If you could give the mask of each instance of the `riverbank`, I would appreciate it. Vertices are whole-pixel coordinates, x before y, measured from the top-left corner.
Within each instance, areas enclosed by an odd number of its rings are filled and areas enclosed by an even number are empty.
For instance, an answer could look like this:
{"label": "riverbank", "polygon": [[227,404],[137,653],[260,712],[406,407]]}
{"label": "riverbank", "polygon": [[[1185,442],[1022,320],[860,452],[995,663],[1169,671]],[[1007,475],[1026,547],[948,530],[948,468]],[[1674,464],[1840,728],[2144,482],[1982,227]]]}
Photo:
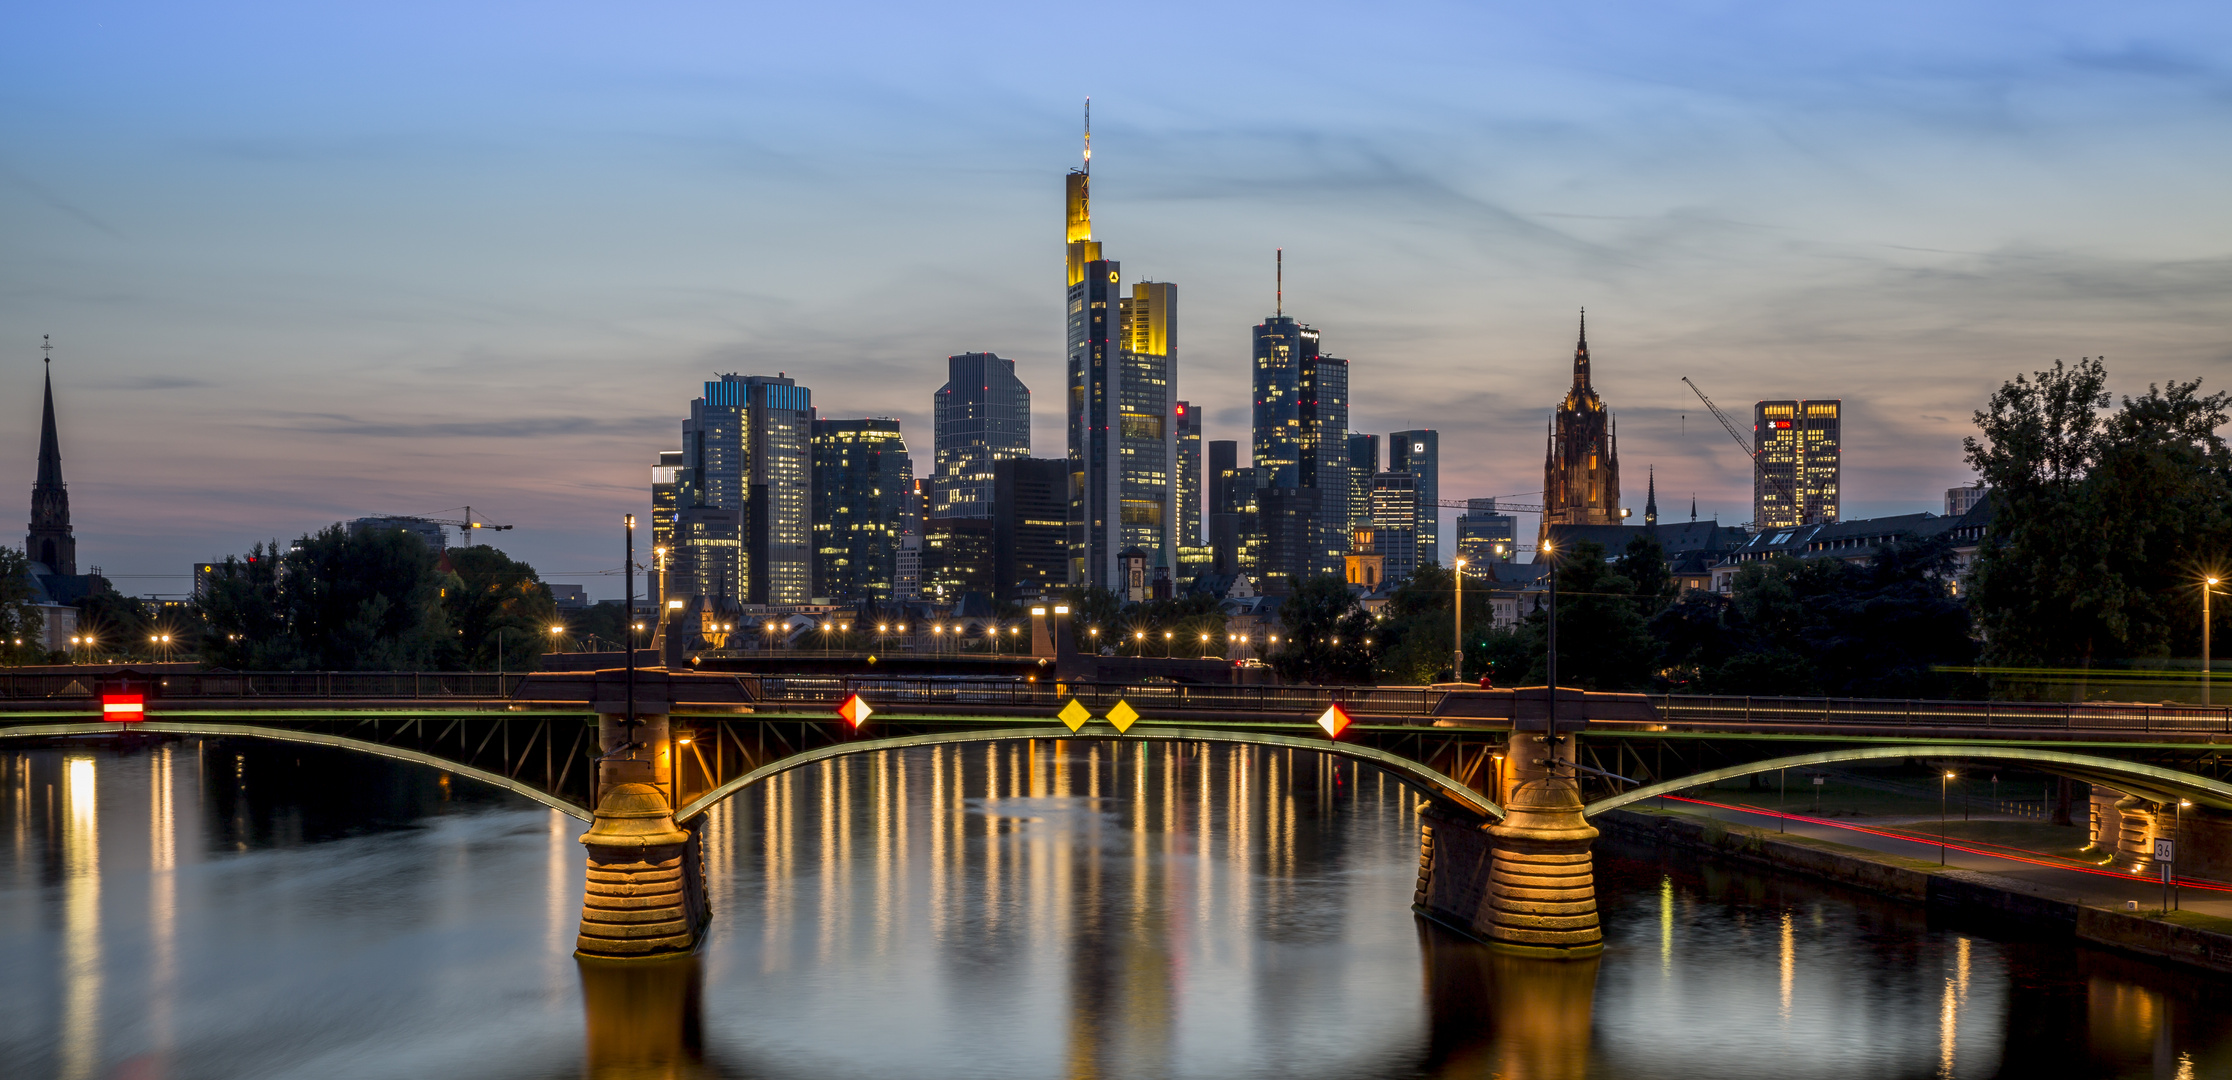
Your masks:
{"label": "riverbank", "polygon": [[2169,960],[2223,974],[2232,974],[2232,919],[2191,911],[2118,910],[2091,903],[2073,892],[1988,872],[1959,868],[1680,811],[1623,808],[1590,819],[1607,834],[1637,841],[1687,849],[1848,885],[1923,906],[1954,919],[2019,927],[2031,932],[2081,941],[2157,959]]}

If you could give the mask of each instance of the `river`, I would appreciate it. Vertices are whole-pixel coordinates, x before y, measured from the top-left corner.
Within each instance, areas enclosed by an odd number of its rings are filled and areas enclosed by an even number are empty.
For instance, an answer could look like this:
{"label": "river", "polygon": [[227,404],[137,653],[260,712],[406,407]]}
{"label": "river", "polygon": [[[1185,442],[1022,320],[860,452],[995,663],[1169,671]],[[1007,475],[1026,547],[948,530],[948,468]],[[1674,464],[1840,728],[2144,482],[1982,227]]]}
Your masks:
{"label": "river", "polygon": [[2204,1077],[2232,1075],[2232,984],[2087,948],[1932,923],[1921,911],[1849,890],[1600,841],[1597,862],[1608,949],[1598,961],[1515,961],[1420,922],[1408,908],[1418,866],[1416,795],[1390,776],[1321,755],[1198,745],[1092,742],[987,743],[856,756],[795,770],[712,811],[704,836],[714,923],[697,958],[652,966],[579,965],[570,955],[584,876],[579,821],[434,770],[334,751],[234,740],[183,740],[124,746],[90,743],[0,753],[0,1076],[64,1078],[787,1077],[1625,1078]]}

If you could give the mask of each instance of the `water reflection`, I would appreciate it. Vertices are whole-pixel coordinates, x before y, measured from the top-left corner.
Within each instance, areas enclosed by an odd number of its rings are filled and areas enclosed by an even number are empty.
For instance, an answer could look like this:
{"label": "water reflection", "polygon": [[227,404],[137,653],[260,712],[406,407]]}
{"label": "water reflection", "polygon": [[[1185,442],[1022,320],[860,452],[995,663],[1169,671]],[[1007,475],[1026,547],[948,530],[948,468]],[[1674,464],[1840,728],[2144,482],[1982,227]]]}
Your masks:
{"label": "water reflection", "polygon": [[813,764],[712,810],[705,851],[716,920],[702,956],[670,966],[584,967],[569,956],[583,880],[579,822],[398,763],[242,743],[53,748],[0,754],[0,964],[0,1076],[626,1077],[796,1076],[1749,1078],[2066,1076],[2175,1078],[2232,1075],[2232,1024],[2219,981],[2063,944],[2007,939],[1857,894],[1605,843],[1597,864],[1609,948],[1597,962],[1561,963],[1511,959],[1417,922],[1407,907],[1417,864],[1416,795],[1388,777],[1319,755],[1195,746],[1057,741],[922,749]]}

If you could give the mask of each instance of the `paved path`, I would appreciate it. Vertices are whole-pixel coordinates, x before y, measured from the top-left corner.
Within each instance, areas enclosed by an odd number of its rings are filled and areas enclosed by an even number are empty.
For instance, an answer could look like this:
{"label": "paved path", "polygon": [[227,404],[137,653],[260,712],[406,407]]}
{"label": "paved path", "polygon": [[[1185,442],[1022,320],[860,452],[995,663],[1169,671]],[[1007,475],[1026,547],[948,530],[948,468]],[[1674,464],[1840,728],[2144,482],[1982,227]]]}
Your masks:
{"label": "paved path", "polygon": [[[1950,867],[2007,877],[2079,897],[2087,904],[2121,909],[2127,901],[2136,901],[2143,912],[2160,908],[2163,892],[2159,878],[2069,866],[2067,860],[2012,851],[1995,855],[1990,845],[1952,836],[1945,850],[1945,863]],[[1793,814],[1780,822],[1787,833],[1918,860],[1937,861],[1939,850],[1934,821],[1926,823],[1875,818],[1836,822]],[[1668,799],[1666,809],[1699,816],[1709,816],[1775,831],[1779,815],[1770,810],[1753,810],[1737,805],[1737,799],[1688,800]],[[2211,882],[2181,888],[2179,906],[2183,909],[2232,919],[2232,886]],[[1927,839],[1905,839],[1881,834],[1894,833]],[[1981,815],[1976,820],[2004,820]]]}

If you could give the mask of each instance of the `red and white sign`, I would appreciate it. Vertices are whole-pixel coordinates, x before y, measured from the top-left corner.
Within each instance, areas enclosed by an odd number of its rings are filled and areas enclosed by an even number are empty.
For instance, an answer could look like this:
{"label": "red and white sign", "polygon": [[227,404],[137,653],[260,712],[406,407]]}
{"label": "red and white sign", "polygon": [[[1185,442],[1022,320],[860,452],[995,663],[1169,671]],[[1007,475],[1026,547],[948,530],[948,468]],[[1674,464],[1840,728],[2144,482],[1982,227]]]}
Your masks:
{"label": "red and white sign", "polygon": [[837,708],[837,714],[857,731],[865,724],[874,711],[857,692],[848,696]]}
{"label": "red and white sign", "polygon": [[131,722],[144,719],[145,711],[145,695],[138,693],[110,693],[101,695],[102,708],[104,719],[112,721]]}
{"label": "red and white sign", "polygon": [[1318,725],[1325,730],[1331,738],[1337,738],[1352,723],[1352,719],[1342,706],[1335,702],[1317,720]]}

